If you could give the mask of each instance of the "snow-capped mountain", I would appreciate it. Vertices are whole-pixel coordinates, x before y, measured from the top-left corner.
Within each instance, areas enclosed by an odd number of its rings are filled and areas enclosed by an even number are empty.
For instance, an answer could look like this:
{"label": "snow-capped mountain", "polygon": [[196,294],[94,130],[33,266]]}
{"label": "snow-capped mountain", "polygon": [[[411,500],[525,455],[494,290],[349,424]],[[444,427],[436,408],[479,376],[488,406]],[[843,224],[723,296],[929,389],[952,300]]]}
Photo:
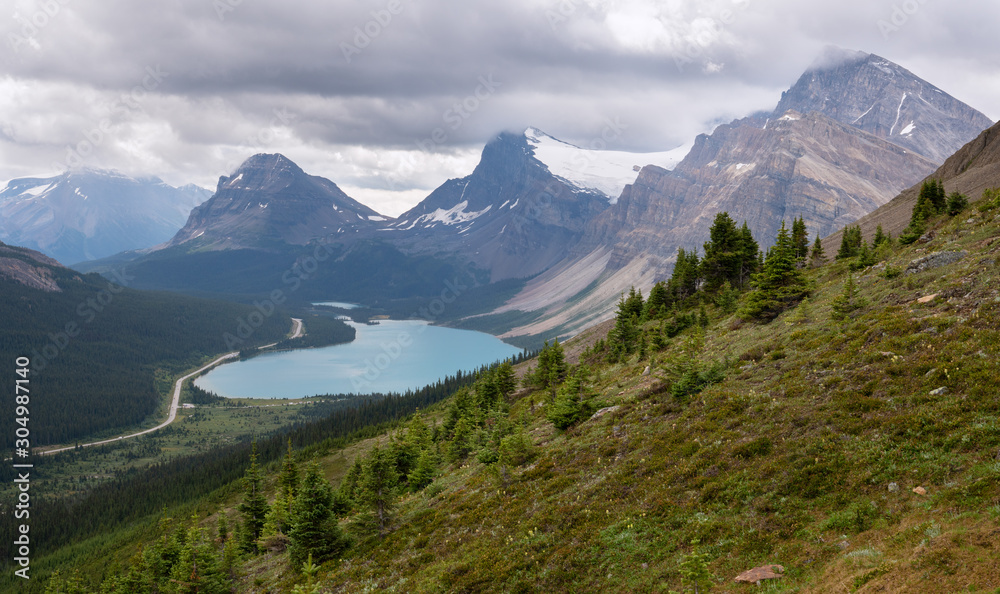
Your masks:
{"label": "snow-capped mountain", "polygon": [[[526,288],[500,311],[545,309],[549,323],[514,330],[520,334],[532,334],[557,328],[577,328],[598,310],[610,315],[618,295],[601,291],[610,284],[624,290],[630,283],[644,288],[669,275],[677,248],[698,249],[708,238],[708,230],[716,213],[726,211],[739,223],[746,221],[763,248],[771,243],[781,222],[804,217],[810,236],[826,235],[862,217],[934,171],[940,162],[991,124],[990,119],[899,66],[876,55],[835,49],[826,51],[781,98],[775,110],[720,125],[712,134],[698,136],[689,154],[672,169],[646,165],[616,202],[593,219],[571,255],[531,281]],[[586,291],[566,292],[566,286],[587,287]]]}
{"label": "snow-capped mountain", "polygon": [[644,165],[654,165],[670,171],[685,157],[692,145],[687,144],[668,151],[646,153],[582,148],[556,139],[533,127],[529,127],[524,133],[535,159],[544,164],[553,175],[582,189],[596,190],[608,196],[611,203],[616,202],[625,186],[634,182],[638,172]]}
{"label": "snow-capped mountain", "polygon": [[168,240],[183,224],[191,210],[210,196],[210,191],[196,186],[173,187],[154,177],[136,179],[113,171],[90,169],[82,169],[56,174],[14,179],[0,186],[0,240],[38,250],[67,264],[100,258],[124,251],[147,248]]}

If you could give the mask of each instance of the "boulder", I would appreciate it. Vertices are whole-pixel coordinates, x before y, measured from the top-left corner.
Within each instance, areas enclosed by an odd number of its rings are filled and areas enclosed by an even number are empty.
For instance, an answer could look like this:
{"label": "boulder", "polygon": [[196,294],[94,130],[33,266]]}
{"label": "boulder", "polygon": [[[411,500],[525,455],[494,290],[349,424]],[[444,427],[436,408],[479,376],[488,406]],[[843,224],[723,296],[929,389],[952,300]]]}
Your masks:
{"label": "boulder", "polygon": [[734,580],[736,583],[753,583],[759,585],[762,580],[780,579],[785,568],[780,565],[772,564],[758,567],[748,570],[738,575]]}
{"label": "boulder", "polygon": [[908,265],[904,274],[914,274],[954,263],[966,257],[969,254],[964,250],[960,251],[945,251],[935,252],[926,256],[912,260]]}

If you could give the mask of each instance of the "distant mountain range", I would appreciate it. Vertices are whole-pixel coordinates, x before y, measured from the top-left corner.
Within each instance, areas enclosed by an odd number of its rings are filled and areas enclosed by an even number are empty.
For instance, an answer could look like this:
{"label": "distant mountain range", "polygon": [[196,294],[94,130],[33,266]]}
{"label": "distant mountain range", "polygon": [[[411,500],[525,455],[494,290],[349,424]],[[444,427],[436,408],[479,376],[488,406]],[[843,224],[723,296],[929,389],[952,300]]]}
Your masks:
{"label": "distant mountain range", "polygon": [[13,179],[0,187],[0,240],[38,250],[67,265],[105,257],[127,250],[149,248],[168,240],[183,226],[191,210],[212,195],[210,191],[194,185],[175,188],[154,177],[137,179],[108,170],[85,169],[68,171],[57,175]]}
{"label": "distant mountain range", "polygon": [[[335,251],[334,262],[315,276],[311,290],[327,299],[434,298],[448,276],[466,275],[474,286],[505,282],[504,303],[479,304],[469,324],[509,337],[566,335],[609,314],[621,291],[632,285],[646,287],[669,274],[677,248],[699,249],[715,214],[727,210],[737,222],[746,221],[763,247],[769,245],[782,221],[803,216],[811,236],[826,235],[864,216],[932,172],[944,159],[992,123],[987,117],[881,56],[829,49],[780,99],[775,110],[736,120],[694,140],[694,145],[660,153],[631,153],[586,149],[561,142],[536,129],[502,133],[485,146],[479,164],[470,176],[445,182],[418,205],[393,220],[349,198],[334,182],[310,175],[281,155],[254,155],[230,177],[221,177],[215,195],[197,208],[165,249],[96,263],[86,269],[125,264],[138,279],[136,286],[217,292],[266,291],[314,245]],[[236,275],[254,269],[253,281]],[[381,292],[372,279],[386,282]]]}

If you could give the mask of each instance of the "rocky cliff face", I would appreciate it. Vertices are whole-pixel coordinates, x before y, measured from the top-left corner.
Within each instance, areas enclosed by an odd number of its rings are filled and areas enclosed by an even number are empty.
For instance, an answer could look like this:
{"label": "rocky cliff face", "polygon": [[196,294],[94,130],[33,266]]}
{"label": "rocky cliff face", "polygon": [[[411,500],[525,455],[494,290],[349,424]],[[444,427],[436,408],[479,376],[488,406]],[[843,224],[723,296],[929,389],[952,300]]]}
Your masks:
{"label": "rocky cliff face", "polygon": [[923,157],[857,129],[835,121],[814,111],[806,116],[791,111],[759,128],[745,121],[718,128],[711,137],[700,137],[688,157],[671,173],[647,166],[623,193],[618,204],[595,224],[602,226],[600,243],[607,243],[613,233],[616,256],[611,265],[623,265],[637,254],[648,253],[669,261],[678,247],[699,248],[716,213],[727,210],[736,222],[746,221],[762,245],[770,245],[782,222],[803,217],[811,236],[826,235],[886,203],[907,185],[933,171],[934,164]]}
{"label": "rocky cliff face", "polygon": [[0,279],[12,281],[32,288],[48,292],[57,292],[61,291],[53,273],[53,268],[62,268],[61,264],[39,252],[25,248],[6,245],[0,242]]}
{"label": "rocky cliff face", "polygon": [[845,124],[850,125],[924,156],[937,163],[942,162],[992,123],[986,116],[900,66],[880,56],[831,48],[784,93],[775,111],[777,117],[790,110],[806,113],[816,111]]}
{"label": "rocky cliff face", "polygon": [[324,178],[309,175],[286,157],[276,154],[258,154],[246,160],[233,175],[221,177],[215,194],[206,202],[193,210],[186,224],[170,242],[170,246],[186,244],[203,249],[266,248],[281,244],[301,245],[318,238],[345,239],[360,233],[369,233],[387,219],[375,211],[349,197],[332,182]]}
{"label": "rocky cliff face", "polygon": [[613,299],[580,293],[567,298],[559,288],[571,278],[578,285],[606,284],[626,270],[632,285],[643,286],[668,276],[678,247],[698,250],[706,239],[715,214],[726,210],[738,223],[746,220],[762,247],[770,246],[781,223],[802,216],[811,236],[826,235],[890,201],[897,193],[927,176],[948,155],[992,123],[984,116],[895,64],[877,56],[838,50],[826,53],[781,99],[775,112],[738,120],[699,137],[688,155],[672,170],[654,166],[643,167],[634,183],[626,187],[618,201],[592,221],[570,256],[536,279],[505,307],[512,309],[544,310],[552,323],[514,330],[523,333],[570,329],[583,314],[579,304],[603,308],[606,316],[614,306]]}

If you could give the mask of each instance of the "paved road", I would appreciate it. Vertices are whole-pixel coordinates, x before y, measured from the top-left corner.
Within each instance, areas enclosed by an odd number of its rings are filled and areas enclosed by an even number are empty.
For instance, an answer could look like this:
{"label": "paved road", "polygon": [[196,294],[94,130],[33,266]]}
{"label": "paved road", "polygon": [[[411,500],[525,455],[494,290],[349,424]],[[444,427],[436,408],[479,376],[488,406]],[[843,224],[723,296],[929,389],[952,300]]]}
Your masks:
{"label": "paved road", "polygon": [[[232,352],[219,357],[201,368],[180,378],[175,382],[173,394],[168,416],[166,421],[152,428],[138,432],[100,441],[82,444],[78,447],[88,447],[110,443],[151,433],[168,426],[176,420],[181,392],[183,384],[186,380],[228,360],[239,356],[239,352]],[[75,449],[77,445],[42,451],[36,449],[32,453],[38,455],[47,455]],[[290,340],[302,336],[303,326],[303,319],[292,318],[295,326]],[[275,344],[258,347],[262,349],[267,348]]]}

